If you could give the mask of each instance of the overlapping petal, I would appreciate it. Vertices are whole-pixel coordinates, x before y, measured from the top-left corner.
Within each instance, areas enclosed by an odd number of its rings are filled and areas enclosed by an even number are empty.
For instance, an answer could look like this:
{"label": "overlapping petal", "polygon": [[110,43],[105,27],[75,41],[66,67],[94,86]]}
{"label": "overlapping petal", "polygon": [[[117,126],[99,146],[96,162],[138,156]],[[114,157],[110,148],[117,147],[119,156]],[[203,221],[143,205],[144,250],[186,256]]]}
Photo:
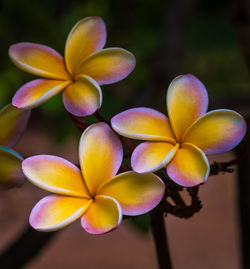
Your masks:
{"label": "overlapping petal", "polygon": [[122,209],[123,214],[128,215],[137,215],[145,213],[149,211],[157,205],[161,200],[164,194],[165,188],[164,184],[159,177],[151,173],[143,174],[139,174],[132,171],[122,173],[116,176],[105,183],[100,187],[99,194],[110,196],[117,200],[120,205]]}
{"label": "overlapping petal", "polygon": [[13,106],[24,109],[31,109],[38,106],[51,98],[61,91],[71,83],[70,81],[52,80],[41,79],[38,79],[31,81],[22,86],[16,93],[13,98],[12,101]]}
{"label": "overlapping petal", "polygon": [[129,75],[135,67],[136,61],[134,55],[126,50],[119,48],[108,48],[97,52],[91,55],[83,61],[75,73],[80,74],[84,74],[89,76],[96,80],[100,85],[114,83],[123,79]]}
{"label": "overlapping petal", "polygon": [[9,147],[13,147],[17,142],[23,133],[24,130],[26,126],[30,116],[30,112],[29,110],[25,111],[18,109],[14,107],[10,104],[9,104],[0,110],[0,124],[1,128],[0,135],[0,145],[3,145]]}
{"label": "overlapping petal", "polygon": [[208,101],[208,97],[206,89],[202,83],[194,76],[190,74],[179,76],[172,81],[169,87],[167,94],[167,106],[169,118],[174,132],[177,140],[181,140],[182,137],[190,125],[207,111]]}
{"label": "overlapping petal", "polygon": [[43,189],[51,192],[65,195],[69,195],[79,197],[89,197],[89,193],[83,181],[82,175],[80,169],[68,161],[62,158],[54,156],[48,155],[39,155],[31,157],[24,160],[22,164],[22,168],[24,173],[29,180],[35,185]]}
{"label": "overlapping petal", "polygon": [[118,227],[122,219],[122,212],[121,208],[119,204],[116,200],[111,197],[106,196],[102,195],[96,195],[95,199],[86,212],[81,218],[81,224],[84,229],[88,232],[92,234],[100,234],[108,232]]}
{"label": "overlapping petal", "polygon": [[192,143],[197,146],[207,154],[216,154],[228,151],[232,149],[240,143],[246,132],[246,124],[244,118],[233,110],[223,110],[219,110],[211,111],[196,121],[191,127],[184,137],[184,141]]}
{"label": "overlapping petal", "polygon": [[66,109],[71,113],[77,116],[85,116],[90,115],[100,108],[102,101],[102,92],[97,82],[91,78],[87,76],[83,75],[79,75],[75,83],[68,86],[63,92],[63,102]]}
{"label": "overlapping petal", "polygon": [[80,20],[73,28],[69,34],[66,42],[65,51],[65,60],[68,71],[73,74],[79,66],[83,59],[89,55],[103,48],[105,44],[106,40],[106,27],[104,21],[99,17],[87,17],[87,18]]}
{"label": "overlapping petal", "polygon": [[173,181],[182,186],[190,187],[204,183],[209,175],[210,168],[209,163],[204,153],[197,147],[188,143],[184,143],[181,147],[177,152],[175,156],[172,161],[168,164],[167,168],[167,172],[169,176]]}
{"label": "overlapping petal", "polygon": [[21,69],[29,73],[48,78],[64,80],[68,80],[70,78],[65,68],[63,57],[57,52],[53,49],[49,47],[43,45],[32,43],[24,42],[26,43],[20,43],[12,45],[9,50],[9,55],[15,65]]}
{"label": "overlapping petal", "polygon": [[144,173],[157,171],[165,166],[171,161],[179,147],[179,144],[174,144],[176,145],[166,142],[144,142],[135,148],[131,157],[131,165],[133,170],[138,173]]}
{"label": "overlapping petal", "polygon": [[0,187],[5,188],[21,185],[24,182],[25,178],[22,172],[21,167],[22,158],[19,154],[12,150],[5,147],[0,147]]}
{"label": "overlapping petal", "polygon": [[137,139],[156,141],[167,141],[175,143],[175,139],[168,119],[165,115],[153,109],[141,107],[142,108],[136,108],[130,109],[120,113],[113,117],[111,121],[112,127],[117,133],[126,137]]}
{"label": "overlapping petal", "polygon": [[89,207],[92,201],[88,199],[82,198],[73,197],[57,195],[50,195],[40,200],[35,206],[32,210],[29,221],[31,226],[35,229],[41,231],[52,231],[60,229],[68,225],[81,216]]}
{"label": "overlapping petal", "polygon": [[123,152],[121,143],[116,135],[107,124],[100,122],[89,126],[82,135],[80,142],[79,149],[79,155],[80,163],[84,179],[89,190],[91,191],[92,195],[95,195],[97,188],[104,182],[114,176],[115,176],[122,162]]}

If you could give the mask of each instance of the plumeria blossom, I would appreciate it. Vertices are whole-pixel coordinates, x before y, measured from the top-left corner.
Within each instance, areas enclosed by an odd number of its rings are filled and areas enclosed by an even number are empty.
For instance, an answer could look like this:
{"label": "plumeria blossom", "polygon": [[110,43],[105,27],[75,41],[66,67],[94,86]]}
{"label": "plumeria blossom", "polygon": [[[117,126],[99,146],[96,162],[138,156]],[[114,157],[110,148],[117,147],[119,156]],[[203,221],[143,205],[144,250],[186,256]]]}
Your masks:
{"label": "plumeria blossom", "polygon": [[42,231],[50,231],[59,229],[69,224],[80,217],[82,226],[88,233],[98,234],[107,232],[117,227],[120,223],[122,219],[122,214],[129,215],[138,215],[147,212],[156,206],[162,198],[165,190],[165,186],[161,179],[152,173],[140,174],[130,171],[116,175],[120,167],[123,156],[123,152],[121,143],[116,135],[107,124],[101,122],[92,125],[86,129],[81,138],[79,148],[80,169],[76,166],[65,159],[49,155],[38,155],[25,159],[22,164],[23,171],[27,178],[34,184],[43,189],[54,193],[39,201],[32,210],[30,217],[30,223],[33,228]]}
{"label": "plumeria blossom", "polygon": [[246,124],[242,116],[236,112],[231,110],[223,109],[216,110],[206,113],[208,105],[208,95],[205,87],[195,76],[188,74],[179,76],[173,80],[169,87],[167,94],[167,108],[169,119],[163,114],[155,110],[148,108],[135,108],[124,111],[113,117],[111,121],[113,129],[118,133],[126,137],[137,139],[146,140],[147,142],[142,143],[135,148],[131,157],[131,163],[133,170],[139,173],[144,173],[156,171],[166,166],[167,173],[170,178],[178,184],[185,186],[194,186],[205,182],[209,176],[210,168],[206,154],[216,154],[228,151],[238,145],[244,136],[246,131]]}
{"label": "plumeria blossom", "polygon": [[21,165],[23,158],[16,152],[9,148],[14,146],[20,138],[27,124],[30,115],[30,111],[23,111],[14,107],[9,104],[0,110],[0,188],[8,188],[21,185],[24,182],[25,178],[22,172]]}
{"label": "plumeria blossom", "polygon": [[51,48],[43,45],[32,43],[20,43],[12,45],[9,50],[10,57],[17,66],[27,72],[43,77],[29,82],[21,87],[16,93],[13,98],[12,103],[16,107],[24,109],[30,109],[38,106],[62,91],[63,91],[63,102],[66,109],[71,113],[77,116],[85,116],[90,115],[100,108],[102,101],[102,92],[99,85],[114,83],[121,80],[130,74],[135,66],[135,57],[129,52],[121,48],[109,48],[103,49],[106,42],[106,27],[104,21],[99,17],[88,17],[79,21],[73,28],[69,34],[65,46],[64,59],[58,52]]}

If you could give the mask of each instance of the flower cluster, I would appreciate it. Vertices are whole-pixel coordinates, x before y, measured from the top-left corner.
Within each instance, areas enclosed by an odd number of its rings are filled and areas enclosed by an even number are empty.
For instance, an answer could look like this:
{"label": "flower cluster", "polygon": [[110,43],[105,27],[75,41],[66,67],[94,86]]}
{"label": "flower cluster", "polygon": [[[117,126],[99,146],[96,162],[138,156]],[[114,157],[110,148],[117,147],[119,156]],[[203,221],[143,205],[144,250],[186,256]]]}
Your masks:
{"label": "flower cluster", "polygon": [[57,52],[53,49],[43,45],[31,43],[19,43],[11,46],[9,50],[10,57],[17,66],[27,72],[44,77],[44,79],[36,79],[26,84],[19,89],[13,98],[12,104],[18,108],[27,109],[35,108],[63,90],[63,102],[66,109],[71,113],[77,116],[85,116],[93,114],[102,105],[102,93],[99,85],[114,83],[121,80],[127,76],[135,67],[135,57],[129,52],[120,48],[113,48],[103,49],[106,41],[106,28],[102,19],[98,17],[87,17],[76,24],[71,31],[68,36],[65,47],[65,59]]}
{"label": "flower cluster", "polygon": [[136,147],[131,158],[131,165],[134,171],[140,173],[153,172],[167,166],[167,173],[170,178],[178,184],[185,186],[194,186],[205,182],[209,176],[210,168],[209,163],[205,154],[216,154],[225,152],[231,150],[240,143],[246,132],[246,124],[242,116],[235,111],[223,109],[211,111],[206,113],[208,105],[208,97],[207,92],[204,86],[197,78],[189,74],[180,76],[174,79],[170,85],[167,94],[167,108],[169,119],[163,114],[155,110],[147,108],[136,108],[125,111],[115,116],[111,121],[113,129],[118,133],[126,137],[150,141],[151,142],[145,142]]}
{"label": "flower cluster", "polygon": [[130,171],[116,175],[120,167],[123,156],[122,146],[118,138],[107,124],[101,122],[92,125],[86,129],[81,138],[79,148],[79,158],[81,170],[77,167],[64,159],[54,156],[44,155],[40,155],[28,158],[24,160],[22,165],[24,173],[30,181],[41,188],[52,192],[55,194],[43,198],[33,209],[30,216],[30,223],[36,230],[49,231],[58,229],[70,223],[81,216],[81,223],[84,229],[90,233],[98,234],[112,230],[120,224],[122,218],[122,214],[129,215],[138,215],[149,211],[157,205],[163,197],[164,191],[164,184],[159,177],[151,173],[143,175]]}
{"label": "flower cluster", "polygon": [[[22,161],[22,170],[26,177],[34,184],[43,189],[53,193],[39,201],[33,209],[30,216],[30,225],[36,229],[43,231],[57,230],[80,218],[82,227],[88,232],[98,234],[107,232],[119,226],[123,215],[138,215],[148,212],[158,205],[165,193],[165,184],[154,172],[166,166],[168,176],[179,185],[190,187],[204,183],[209,175],[210,167],[206,155],[229,151],[240,143],[246,132],[246,125],[242,116],[232,110],[216,110],[206,113],[208,105],[208,95],[204,86],[194,75],[182,75],[173,80],[167,92],[167,108],[169,119],[164,114],[149,108],[134,108],[120,113],[112,118],[110,126],[103,122],[96,123],[88,127],[81,136],[79,150],[80,169],[65,159],[49,155],[39,155],[27,158]],[[44,77],[27,83],[18,90],[12,101],[13,106],[24,110],[19,115],[24,115],[24,111],[38,106],[63,90],[63,102],[65,107],[71,114],[81,117],[93,114],[100,108],[102,101],[101,85],[113,83],[125,78],[135,68],[135,57],[129,52],[120,48],[103,49],[106,39],[106,26],[100,17],[88,17],[77,23],[71,31],[67,39],[65,49],[65,59],[50,47],[29,43],[19,43],[10,47],[9,54],[13,62],[22,69],[30,73]],[[133,139],[146,140],[135,148],[131,157],[131,166],[133,171],[118,173],[123,160],[122,144],[114,131],[123,136]]]}

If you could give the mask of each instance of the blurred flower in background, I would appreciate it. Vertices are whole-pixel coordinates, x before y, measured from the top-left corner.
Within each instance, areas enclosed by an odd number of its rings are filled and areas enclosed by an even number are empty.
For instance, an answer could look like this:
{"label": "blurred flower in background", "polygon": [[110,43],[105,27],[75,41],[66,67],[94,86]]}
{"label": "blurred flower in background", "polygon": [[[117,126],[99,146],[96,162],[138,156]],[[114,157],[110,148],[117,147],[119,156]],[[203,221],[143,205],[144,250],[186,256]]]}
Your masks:
{"label": "blurred flower in background", "polygon": [[9,104],[0,110],[0,188],[8,188],[21,185],[25,179],[21,169],[21,163],[23,159],[18,153],[11,149],[18,141],[23,133],[28,121],[30,116],[30,110],[24,111],[16,108]]}

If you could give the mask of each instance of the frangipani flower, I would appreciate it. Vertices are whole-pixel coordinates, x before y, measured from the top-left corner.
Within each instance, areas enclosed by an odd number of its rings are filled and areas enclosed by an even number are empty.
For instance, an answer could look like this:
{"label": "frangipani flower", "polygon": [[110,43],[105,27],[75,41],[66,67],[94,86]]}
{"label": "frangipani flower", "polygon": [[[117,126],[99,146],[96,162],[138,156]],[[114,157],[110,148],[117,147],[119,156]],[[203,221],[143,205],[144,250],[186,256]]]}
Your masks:
{"label": "frangipani flower", "polygon": [[216,154],[228,151],[238,145],[244,136],[246,131],[246,124],[242,116],[231,110],[222,109],[211,111],[206,113],[208,105],[208,97],[207,92],[204,86],[197,78],[191,74],[179,76],[173,80],[169,87],[167,94],[167,107],[169,119],[163,114],[155,110],[148,108],[136,108],[125,111],[113,117],[111,121],[113,129],[121,135],[131,138],[150,141],[139,144],[133,152],[131,159],[131,163],[133,170],[139,173],[143,173],[156,171],[166,166],[167,173],[172,180],[183,186],[194,186],[202,183],[206,181],[210,171],[209,163],[205,154]]}
{"label": "frangipani flower", "polygon": [[34,184],[41,188],[54,193],[40,200],[33,209],[30,216],[30,223],[33,228],[42,231],[50,231],[59,229],[69,224],[80,217],[82,226],[88,233],[98,234],[107,232],[117,227],[120,223],[122,219],[122,214],[129,215],[137,215],[145,213],[155,207],[163,197],[165,186],[161,179],[152,173],[140,174],[130,171],[116,175],[122,161],[123,156],[123,152],[121,144],[118,138],[108,125],[104,123],[96,123],[85,130],[81,138],[79,148],[79,155],[81,170],[67,160],[55,156],[45,155],[40,155],[31,157],[24,160],[22,165],[23,171],[27,178]]}
{"label": "frangipani flower", "polygon": [[121,80],[131,73],[135,66],[135,57],[129,52],[120,48],[111,48],[103,49],[106,42],[106,29],[104,21],[99,17],[88,17],[79,21],[73,28],[68,36],[65,47],[65,59],[57,52],[53,49],[43,45],[31,43],[19,43],[11,46],[9,50],[10,57],[17,66],[27,72],[44,77],[44,79],[37,79],[27,83],[19,89],[13,97],[12,104],[19,108],[26,109],[30,109],[38,106],[54,96],[63,90],[63,102],[66,109],[71,113],[77,116],[85,116],[93,114],[96,110],[100,108],[102,101],[102,93],[99,85],[110,84]]}
{"label": "frangipani flower", "polygon": [[22,172],[21,163],[23,159],[18,153],[8,147],[13,147],[17,142],[22,134],[27,124],[30,115],[30,111],[23,111],[14,107],[9,104],[0,110],[0,188],[8,188],[21,185],[24,182],[25,178]]}

